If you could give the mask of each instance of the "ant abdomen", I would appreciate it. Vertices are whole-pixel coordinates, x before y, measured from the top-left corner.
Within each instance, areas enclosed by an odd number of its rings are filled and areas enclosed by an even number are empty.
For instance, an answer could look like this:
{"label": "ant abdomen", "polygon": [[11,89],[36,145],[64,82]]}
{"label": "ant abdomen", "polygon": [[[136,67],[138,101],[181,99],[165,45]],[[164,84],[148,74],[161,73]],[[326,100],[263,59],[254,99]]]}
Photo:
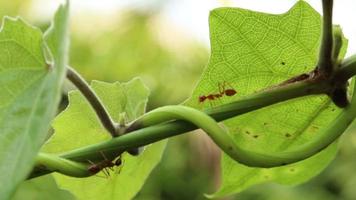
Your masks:
{"label": "ant abdomen", "polygon": [[228,89],[224,91],[225,95],[228,96],[233,96],[237,93],[236,90],[232,89]]}

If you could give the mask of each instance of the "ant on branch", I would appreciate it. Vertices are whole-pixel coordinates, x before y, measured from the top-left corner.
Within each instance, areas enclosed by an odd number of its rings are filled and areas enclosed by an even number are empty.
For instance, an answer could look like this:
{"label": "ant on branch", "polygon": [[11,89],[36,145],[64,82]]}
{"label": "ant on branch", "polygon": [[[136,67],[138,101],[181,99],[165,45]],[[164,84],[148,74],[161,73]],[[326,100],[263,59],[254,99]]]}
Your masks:
{"label": "ant on branch", "polygon": [[122,164],[121,154],[114,162],[114,160],[110,160],[101,152],[100,152],[104,158],[105,159],[97,163],[93,163],[93,162],[89,160],[87,161],[91,164],[88,168],[88,171],[92,173],[93,174],[95,174],[103,170],[103,174],[104,173],[106,177],[108,177],[110,176],[110,172],[107,170],[109,169],[112,171],[115,166],[121,166]]}
{"label": "ant on branch", "polygon": [[227,83],[225,82],[221,83],[223,84],[218,83],[219,93],[205,95],[199,96],[199,102],[202,103],[206,100],[214,100],[223,97],[224,95],[229,96],[233,96],[238,92],[230,86],[232,88],[226,89],[225,88],[225,87]]}

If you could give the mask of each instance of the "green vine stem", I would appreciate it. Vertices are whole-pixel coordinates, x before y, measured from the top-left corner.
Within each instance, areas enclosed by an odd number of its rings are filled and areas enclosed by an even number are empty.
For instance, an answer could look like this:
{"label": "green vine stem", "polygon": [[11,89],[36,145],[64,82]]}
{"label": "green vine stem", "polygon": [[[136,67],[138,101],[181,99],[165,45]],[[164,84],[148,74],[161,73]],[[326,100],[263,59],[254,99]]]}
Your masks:
{"label": "green vine stem", "polygon": [[85,97],[91,105],[92,106],[105,129],[113,136],[111,137],[116,137],[116,125],[105,108],[99,97],[96,94],[90,87],[86,82],[73,68],[69,67],[67,67],[67,77],[78,89]]}
{"label": "green vine stem", "polygon": [[87,177],[93,175],[88,169],[89,165],[87,164],[76,162],[66,159],[60,157],[55,155],[43,153],[39,153],[37,156],[36,161],[36,166],[38,166],[31,174],[28,178],[32,178],[47,174],[52,172],[56,172],[70,176],[75,177]]}
{"label": "green vine stem", "polygon": [[152,111],[144,115],[135,122],[142,127],[147,127],[174,119],[179,119],[187,121],[203,129],[220,148],[222,150],[233,159],[238,162],[253,167],[274,167],[292,163],[305,159],[317,153],[329,145],[344,132],[344,131],[352,121],[356,115],[356,96],[354,92],[354,104],[343,112],[330,124],[326,128],[326,132],[311,142],[300,146],[294,149],[282,152],[276,152],[272,154],[267,154],[263,152],[256,152],[241,148],[235,144],[233,138],[222,128],[218,125],[216,121],[207,115],[197,110],[183,106],[165,106]]}
{"label": "green vine stem", "polygon": [[[100,143],[92,145],[61,154],[62,157],[79,161],[84,161],[88,158],[92,160],[103,158],[98,152],[102,151],[106,155],[112,155],[116,152],[122,152],[130,148],[143,146],[160,140],[184,133],[199,128],[190,123],[180,120],[176,120],[171,122],[144,128],[142,124],[135,122],[128,127],[129,133],[113,139]],[[281,87],[273,88],[269,90],[247,96],[238,101],[220,106],[205,111],[205,113],[209,115],[217,121],[221,121],[233,117],[273,104],[301,96],[325,93],[328,87],[326,82],[320,82],[316,83],[307,81],[308,82],[298,82]]]}
{"label": "green vine stem", "polygon": [[345,59],[344,60],[340,66],[339,70],[337,71],[335,75],[335,79],[341,82],[344,82],[348,80],[355,75],[356,75],[356,55],[354,55]]}
{"label": "green vine stem", "polygon": [[326,77],[330,76],[332,74],[333,70],[333,62],[332,58],[333,44],[332,15],[333,4],[333,0],[322,0],[323,14],[323,21],[322,36],[318,64],[318,69],[321,74]]}
{"label": "green vine stem", "polygon": [[[291,99],[308,95],[323,94],[330,94],[335,92],[336,84],[347,80],[356,74],[356,57],[347,58],[341,65],[339,69],[334,69],[340,46],[333,47],[333,39],[341,39],[333,36],[332,21],[333,0],[323,0],[323,24],[322,41],[316,75],[315,71],[303,76],[298,76],[284,84],[269,89],[243,98],[235,102],[207,110],[204,113],[187,107],[177,106],[162,107],[148,113],[131,124],[126,131],[131,133],[126,134],[108,141],[73,150],[57,156],[49,154],[39,154],[34,172],[29,177],[34,177],[55,171],[77,177],[84,177],[89,175],[87,160],[101,160],[101,154],[105,154],[109,159],[113,159],[125,151],[193,130],[199,127],[206,131],[225,153],[237,161],[254,167],[273,167],[298,161],[310,157],[329,145],[339,137],[356,117],[356,93],[354,89],[351,104],[345,104],[345,108],[332,123],[325,127],[325,133],[315,140],[294,149],[272,155],[256,152],[247,151],[235,145],[228,134],[218,126],[217,122],[270,105]],[[103,125],[115,138],[116,135],[116,127],[100,100],[81,77],[73,70],[69,68],[67,76],[78,88],[92,105]],[[336,43],[341,41],[335,40]]]}
{"label": "green vine stem", "polygon": [[[223,138],[219,138],[223,134],[213,118],[214,118],[219,121],[269,105],[293,98],[308,95],[327,93],[326,88],[330,87],[328,83],[321,81],[316,82],[310,81],[302,81],[271,89],[246,97],[238,101],[209,110],[211,117],[191,108],[187,108],[189,113],[182,112],[179,106],[162,107],[147,114],[137,120],[130,126],[133,132],[108,141],[89,146],[59,155],[59,158],[64,159],[67,163],[67,159],[74,160],[78,162],[87,162],[87,160],[100,160],[102,153],[113,158],[130,148],[137,147],[148,144],[192,130],[198,127],[202,127],[226,153],[238,161],[252,166],[265,167],[270,167],[277,166],[294,162],[304,159],[313,155],[326,147],[340,136],[353,120],[356,116],[356,92],[353,93],[352,103],[344,109],[334,122],[325,127],[325,133],[315,140],[300,147],[273,155],[268,155],[261,153],[249,152],[236,146],[229,137]],[[53,171],[63,172],[67,175],[71,173],[77,177],[83,176],[88,173],[88,169],[82,168],[80,172],[69,172],[62,169],[56,169],[52,167]],[[41,171],[41,164],[37,163],[37,169],[32,173],[30,177],[34,177],[51,172],[51,167]],[[156,125],[154,124],[177,118],[180,119],[189,120],[189,122],[180,120]],[[214,127],[203,127],[207,125],[215,124]],[[54,166],[61,167],[62,165],[58,163]],[[140,129],[134,131],[137,127]]]}
{"label": "green vine stem", "polygon": [[[129,149],[146,145],[167,138],[193,130],[199,127],[188,122],[180,120],[176,120],[171,122],[152,126],[144,128],[137,122],[133,123],[128,129],[132,132],[104,142],[77,149],[58,155],[62,158],[80,162],[87,162],[87,160],[95,161],[102,160],[102,153],[105,154],[108,159],[113,159],[125,151]],[[266,106],[293,98],[309,95],[325,93],[329,83],[323,82],[303,81],[291,84],[273,88],[245,97],[238,101],[220,106],[206,111],[211,117],[218,121],[223,120],[261,108]],[[37,171],[41,171],[41,166],[36,166],[36,173],[29,177],[34,177],[38,174],[43,175]],[[51,173],[48,170],[43,173]]]}

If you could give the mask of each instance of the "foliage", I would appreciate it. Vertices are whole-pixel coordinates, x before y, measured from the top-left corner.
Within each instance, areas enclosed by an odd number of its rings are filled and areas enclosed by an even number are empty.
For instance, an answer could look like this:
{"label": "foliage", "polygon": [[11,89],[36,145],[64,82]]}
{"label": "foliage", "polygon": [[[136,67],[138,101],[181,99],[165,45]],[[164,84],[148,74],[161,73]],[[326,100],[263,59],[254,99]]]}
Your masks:
{"label": "foliage", "polygon": [[[179,129],[179,122],[171,121],[168,109],[174,106],[156,110],[156,117],[151,118],[151,122],[158,121],[165,124],[145,128],[149,114],[144,115],[149,91],[140,79],[135,78],[127,83],[92,81],[90,88],[96,93],[117,127],[128,125],[124,131],[139,129],[139,133],[127,134],[111,139],[92,107],[91,100],[78,91],[70,91],[68,107],[54,119],[52,125],[54,132],[52,136],[42,148],[43,152],[62,156],[80,149],[90,151],[95,147],[108,145],[123,138],[122,146],[110,147],[122,161],[122,165],[107,169],[95,176],[80,179],[62,175],[57,173],[21,183],[31,171],[36,155],[50,132],[50,123],[57,109],[67,65],[68,23],[68,2],[57,11],[50,28],[44,33],[20,19],[5,18],[0,33],[0,118],[0,161],[0,179],[9,181],[0,183],[0,199],[8,199],[19,188],[13,197],[19,200],[23,195],[40,193],[36,190],[47,190],[42,195],[29,197],[39,199],[55,194],[57,199],[75,198],[61,188],[67,189],[79,199],[132,199],[137,194],[152,171],[160,161],[166,145],[164,138],[174,135]],[[314,69],[318,62],[318,51],[320,44],[320,15],[304,1],[300,1],[291,9],[282,15],[274,15],[233,8],[221,8],[213,10],[210,15],[211,43],[212,49],[210,61],[193,93],[184,105],[204,110],[221,105],[242,100],[261,91],[266,92],[279,83]],[[167,102],[173,102],[186,94],[193,78],[200,70],[175,67],[187,64],[189,53],[178,56],[164,48],[158,39],[152,39],[152,32],[144,26],[147,22],[145,15],[131,16],[133,23],[122,32],[120,26],[110,33],[115,40],[107,40],[106,36],[94,34],[95,48],[89,47],[94,43],[82,42],[79,37],[74,40],[74,49],[86,49],[86,51],[74,50],[73,63],[83,63],[83,58],[89,67],[85,73],[92,78],[98,76],[111,81],[132,76],[139,70],[141,74],[159,75],[158,81],[144,77],[151,87],[159,85],[161,92],[154,91],[153,106],[164,96]],[[336,107],[327,95],[314,95],[286,101],[226,120],[223,126],[233,137],[236,144],[247,150],[269,155],[295,149],[302,145],[311,143],[327,132],[326,127],[348,110]],[[209,197],[221,197],[242,191],[254,185],[267,182],[294,185],[307,181],[321,172],[335,156],[337,151],[337,141],[308,159],[292,164],[270,168],[258,168],[241,165],[224,154],[222,160],[222,184],[219,190]],[[135,145],[149,144],[143,153],[134,157],[117,149],[130,149],[133,142],[124,142],[136,137],[140,140]],[[96,154],[101,156],[100,160],[69,158],[83,166],[93,166],[102,160],[111,162],[103,152],[97,150]],[[160,133],[159,128],[173,124],[172,135]],[[206,115],[192,108],[190,119],[199,121],[196,116]],[[48,168],[37,161],[35,170],[59,170]],[[343,38],[340,60],[345,55],[347,40]],[[226,95],[222,89],[233,89],[237,91],[236,95]],[[214,99],[199,100],[200,96],[214,94]],[[119,37],[124,32],[132,33],[130,38]],[[121,70],[121,65],[130,66],[130,70]],[[100,57],[95,57],[97,51],[101,51]],[[200,65],[205,61],[199,60],[196,64]],[[139,55],[147,54],[144,60]],[[200,171],[197,164],[194,171]],[[132,47],[138,51],[128,51]],[[91,170],[84,168],[85,173]],[[352,123],[344,120],[344,124]],[[138,199],[146,197],[138,195]],[[207,116],[211,122],[216,122]],[[316,198],[319,194],[310,197]]]}
{"label": "foliage", "polygon": [[[60,187],[67,189],[73,193],[80,199],[132,199],[142,186],[147,177],[159,161],[165,147],[165,140],[156,144],[149,145],[141,155],[134,157],[127,154],[122,154],[122,167],[117,167],[108,177],[103,172],[98,175],[83,179],[74,178],[56,174],[55,177]],[[54,134],[44,147],[43,151],[53,153],[58,153],[75,149],[90,144],[92,144],[109,139],[109,135],[99,122],[95,113],[88,102],[79,91],[71,91],[69,94],[69,106],[53,121]],[[100,98],[115,121],[119,122],[123,120],[130,122],[145,112],[145,108],[149,92],[140,79],[134,79],[127,83],[108,83],[96,81],[92,82],[91,86]],[[102,157],[106,157],[104,153]]]}
{"label": "foliage", "polygon": [[58,188],[54,178],[50,175],[48,175],[43,177],[34,179],[21,183],[16,193],[13,195],[12,200],[21,200],[25,199],[32,200],[44,200],[48,199],[59,200],[73,200],[76,198],[68,191],[66,191]]}
{"label": "foliage", "polygon": [[[57,108],[59,99],[59,92],[61,88],[65,72],[67,52],[67,39],[65,30],[67,27],[67,9],[62,7],[57,14],[53,25],[45,34],[44,38],[41,31],[34,27],[29,25],[19,18],[15,19],[5,18],[2,27],[0,34],[0,40],[2,44],[0,48],[0,65],[1,99],[0,108],[1,150],[0,158],[2,161],[0,165],[1,179],[9,181],[0,183],[0,192],[4,198],[8,197],[14,190],[19,183],[25,179],[27,175],[31,170],[34,159],[47,134],[49,123]],[[44,45],[48,45],[50,52],[53,57],[53,66],[50,66],[45,58],[44,50]]]}
{"label": "foliage", "polygon": [[[210,20],[212,55],[208,66],[203,74],[201,79],[190,100],[187,104],[199,108],[209,106],[208,102],[202,105],[197,100],[200,95],[209,94],[217,90],[219,83],[228,82],[227,88],[232,87],[239,92],[233,97],[226,96],[219,101],[214,101],[213,104],[224,104],[235,101],[242,97],[277,84],[299,74],[312,70],[317,62],[320,37],[320,15],[304,1],[300,1],[286,13],[279,15],[273,15],[240,9],[224,8],[213,10],[210,15]],[[292,100],[227,120],[224,124],[235,138],[235,142],[244,148],[259,152],[266,152],[273,153],[292,149],[311,141],[324,132],[323,128],[332,121],[336,119],[342,110],[337,108],[326,95],[322,96],[305,97]],[[252,185],[270,181],[291,185],[297,184],[305,181],[316,175],[327,166],[334,157],[336,152],[336,145],[332,145],[322,152],[304,161],[286,166],[268,169],[248,167],[237,163],[225,155],[222,162],[223,180],[221,188],[214,196],[222,196],[243,190]]]}

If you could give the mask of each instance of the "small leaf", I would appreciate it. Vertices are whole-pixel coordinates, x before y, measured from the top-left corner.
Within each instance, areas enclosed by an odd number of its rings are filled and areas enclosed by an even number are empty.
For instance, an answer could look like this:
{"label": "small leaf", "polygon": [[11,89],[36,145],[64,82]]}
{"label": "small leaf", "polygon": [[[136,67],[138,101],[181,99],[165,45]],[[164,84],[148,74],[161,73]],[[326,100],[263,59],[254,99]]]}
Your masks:
{"label": "small leaf", "polygon": [[[144,152],[138,156],[134,156],[124,153],[122,158],[123,162],[122,166],[117,168],[111,173],[110,177],[106,177],[102,172],[97,176],[78,179],[56,174],[55,177],[60,186],[69,190],[80,199],[118,199],[123,200],[128,199],[132,199],[142,186],[150,173],[159,162],[167,141],[164,141],[147,146]],[[102,126],[94,111],[82,94],[78,91],[71,91],[69,94],[69,106],[54,120],[53,125],[55,132],[53,136],[45,146],[43,150],[47,152],[56,153],[70,150],[87,145],[110,139],[110,136]],[[112,117],[117,123],[124,112],[127,122],[134,120],[145,112],[145,108],[149,92],[140,79],[134,79],[127,83],[109,83],[94,81],[91,84],[92,89],[96,92],[99,97]]]}
{"label": "small leaf", "polygon": [[51,31],[48,35],[57,34],[57,39],[53,43],[51,50],[56,52],[55,69],[50,68],[46,63],[43,46],[46,45],[40,30],[26,23],[21,19],[4,18],[0,34],[0,130],[0,161],[0,193],[2,198],[7,199],[15,189],[18,184],[25,179],[31,169],[34,162],[34,158],[46,138],[50,122],[56,111],[59,100],[60,90],[65,72],[66,58],[66,46],[63,46],[67,39],[64,31],[56,32],[57,28],[63,30],[67,29],[67,17],[68,9],[66,5],[64,8],[57,12],[55,23],[56,30]]}
{"label": "small leaf", "polygon": [[[219,8],[212,11],[210,15],[210,22],[212,54],[208,65],[196,89],[187,104],[197,108],[211,107],[206,101],[202,103],[198,101],[199,96],[219,92],[218,84],[226,83],[226,88],[233,88],[237,91],[236,95],[230,96],[226,95],[218,100],[210,101],[213,105],[223,104],[237,100],[245,96],[277,84],[294,76],[311,71],[317,63],[321,24],[321,16],[304,1],[300,1],[287,12],[279,15],[266,14],[237,8]],[[326,126],[335,119],[342,111],[333,104],[326,95],[315,95],[291,100],[277,104],[227,120],[224,123],[238,145],[243,148],[258,152],[271,154],[297,148],[301,145],[309,142],[323,134]],[[253,185],[271,181],[283,184],[294,185],[306,181],[320,173],[336,155],[337,148],[335,143],[316,155],[303,161],[286,166],[267,169],[247,167],[232,160],[224,154],[222,162],[223,175],[221,189],[211,197],[221,197],[239,192]],[[346,41],[341,51],[345,53]]]}

